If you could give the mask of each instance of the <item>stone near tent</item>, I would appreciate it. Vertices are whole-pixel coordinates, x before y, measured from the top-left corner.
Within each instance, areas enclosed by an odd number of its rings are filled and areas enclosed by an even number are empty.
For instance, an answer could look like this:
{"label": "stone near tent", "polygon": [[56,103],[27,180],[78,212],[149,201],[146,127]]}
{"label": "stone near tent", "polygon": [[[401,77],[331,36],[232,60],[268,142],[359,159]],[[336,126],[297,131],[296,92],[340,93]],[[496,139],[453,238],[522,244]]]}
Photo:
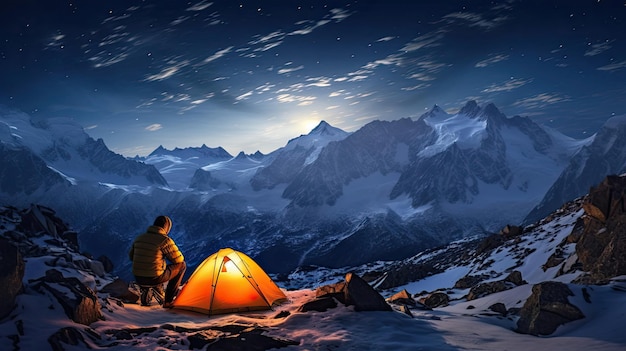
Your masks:
{"label": "stone near tent", "polygon": [[345,288],[346,283],[345,281],[332,284],[326,285],[316,288],[316,298],[327,297],[331,297],[344,304],[346,304],[345,295]]}
{"label": "stone near tent", "polygon": [[312,305],[311,306],[330,304],[328,301],[316,302],[317,300],[324,299],[336,300],[348,306],[352,305],[355,306],[355,311],[392,311],[391,307],[379,293],[364,280],[355,273],[350,272],[346,274],[345,281],[320,287],[316,291],[316,299],[309,301]]}
{"label": "stone near tent", "polygon": [[15,305],[15,300],[18,294],[22,291],[23,285],[22,281],[24,274],[25,265],[21,255],[17,247],[13,245],[10,241],[4,238],[0,237],[0,285],[3,289],[0,289],[0,319],[5,317],[11,312]]}
{"label": "stone near tent", "polygon": [[62,273],[54,269],[46,271],[45,277],[38,279],[35,288],[42,293],[45,290],[52,294],[61,306],[68,317],[77,323],[88,325],[103,318],[101,306],[95,293],[88,287],[75,277],[64,278]]}
{"label": "stone near tent", "polygon": [[334,298],[330,297],[319,297],[305,303],[298,308],[297,312],[307,312],[311,311],[324,312],[329,309],[337,307],[337,302]]}
{"label": "stone near tent", "polygon": [[386,300],[390,303],[391,303],[399,305],[403,305],[414,306],[417,304],[415,300],[411,295],[406,289],[403,289],[403,290],[393,295]]}
{"label": "stone near tent", "polygon": [[420,301],[421,303],[429,308],[434,308],[446,306],[449,304],[450,299],[448,295],[446,293],[442,292],[434,292],[425,297],[424,299]]}
{"label": "stone near tent", "polygon": [[112,297],[119,299],[123,302],[128,303],[135,303],[139,300],[139,295],[129,289],[129,284],[125,281],[119,278],[117,278],[112,282],[103,287],[100,292],[107,293]]}
{"label": "stone near tent", "polygon": [[569,302],[568,296],[573,296],[572,292],[566,284],[558,282],[543,282],[533,286],[531,295],[526,301],[519,313],[520,317],[517,323],[517,331],[521,333],[535,335],[550,335],[561,325],[576,320],[581,319],[585,317],[579,308]]}
{"label": "stone near tent", "polygon": [[345,299],[347,305],[354,305],[356,311],[392,311],[391,307],[379,293],[364,280],[356,274],[350,271],[345,278],[346,283],[345,290]]}
{"label": "stone near tent", "polygon": [[105,269],[103,263],[99,261],[86,258],[85,259],[75,260],[74,263],[75,264],[77,268],[93,272],[96,276],[102,277],[106,274]]}

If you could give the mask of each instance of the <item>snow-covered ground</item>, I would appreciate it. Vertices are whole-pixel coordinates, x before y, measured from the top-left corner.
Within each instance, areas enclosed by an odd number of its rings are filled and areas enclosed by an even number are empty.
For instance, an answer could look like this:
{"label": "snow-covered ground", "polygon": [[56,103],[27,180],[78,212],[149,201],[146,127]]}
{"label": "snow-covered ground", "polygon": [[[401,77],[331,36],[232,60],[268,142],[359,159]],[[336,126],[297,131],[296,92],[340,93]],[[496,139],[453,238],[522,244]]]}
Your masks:
{"label": "snow-covered ground", "polygon": [[[98,349],[115,350],[185,350],[190,348],[189,337],[193,334],[220,334],[222,338],[245,338],[235,333],[218,332],[219,328],[233,326],[260,329],[264,335],[273,338],[290,340],[298,345],[288,346],[285,350],[577,350],[626,350],[626,335],[623,331],[623,322],[626,317],[626,276],[616,277],[608,284],[586,286],[570,283],[579,273],[556,276],[557,266],[543,271],[541,266],[570,232],[581,211],[575,210],[561,214],[497,248],[487,256],[447,266],[442,272],[383,292],[384,298],[404,289],[413,295],[426,291],[445,291],[451,298],[449,305],[431,310],[411,308],[412,317],[398,310],[387,312],[358,312],[341,304],[324,312],[299,312],[298,307],[315,297],[315,287],[344,279],[342,271],[320,269],[291,275],[289,281],[278,281],[289,299],[272,310],[211,316],[173,309],[163,309],[157,305],[145,307],[135,304],[121,304],[99,292],[104,319],[86,326],[72,322],[52,295],[34,290],[32,280],[42,276],[50,268],[51,256],[27,257],[24,280],[25,292],[18,296],[16,309],[0,322],[0,350],[39,350],[50,349],[48,337],[62,328],[68,327],[83,331],[85,341],[75,346],[65,345],[66,350]],[[565,282],[574,294],[568,300],[581,309],[585,318],[561,326],[550,336],[538,337],[515,332],[518,315],[509,313],[504,316],[489,309],[495,303],[502,303],[508,309],[521,307],[530,294],[533,284],[549,280]],[[454,289],[454,282],[466,275],[489,274],[492,280],[501,279],[513,269],[520,271],[527,284],[469,301],[464,297],[468,289]],[[66,267],[61,269],[65,277],[76,277],[86,285],[97,290],[112,280],[112,276],[97,277],[84,271]],[[409,261],[418,262],[438,257],[447,248],[440,248],[417,256]],[[384,270],[389,263],[380,262],[367,266],[371,270]],[[49,245],[45,236],[34,240],[38,246]],[[589,293],[589,303],[583,296],[583,288]],[[81,259],[81,254],[72,253],[74,261]],[[59,250],[50,246],[52,254]],[[294,289],[296,285],[309,286]]]}

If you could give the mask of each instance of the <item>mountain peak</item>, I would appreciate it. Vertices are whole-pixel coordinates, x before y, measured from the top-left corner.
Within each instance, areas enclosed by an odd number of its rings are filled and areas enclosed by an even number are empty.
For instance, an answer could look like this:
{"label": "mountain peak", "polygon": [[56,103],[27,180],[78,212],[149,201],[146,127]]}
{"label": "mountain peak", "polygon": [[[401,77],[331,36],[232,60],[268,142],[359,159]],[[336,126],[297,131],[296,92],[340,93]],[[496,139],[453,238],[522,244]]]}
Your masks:
{"label": "mountain peak", "polygon": [[322,120],[309,134],[325,135],[334,135],[341,130],[332,126],[328,123],[326,121]]}
{"label": "mountain peak", "polygon": [[459,114],[465,115],[471,118],[473,118],[477,116],[481,109],[478,105],[475,100],[470,100],[460,109]]}

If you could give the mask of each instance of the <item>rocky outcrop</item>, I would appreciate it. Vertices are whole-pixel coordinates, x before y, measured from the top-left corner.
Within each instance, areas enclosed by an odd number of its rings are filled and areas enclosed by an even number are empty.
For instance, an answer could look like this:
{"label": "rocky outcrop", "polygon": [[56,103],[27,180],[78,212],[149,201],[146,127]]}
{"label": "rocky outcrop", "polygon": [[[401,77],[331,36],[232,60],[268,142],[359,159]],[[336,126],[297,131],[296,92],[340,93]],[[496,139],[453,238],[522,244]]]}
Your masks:
{"label": "rocky outcrop", "polygon": [[64,277],[60,271],[53,269],[46,271],[46,276],[40,279],[35,288],[42,293],[46,291],[50,293],[62,307],[68,317],[77,323],[88,325],[103,318],[100,304],[96,295],[93,290],[83,284],[81,281],[74,277]]}
{"label": "rocky outcrop", "polygon": [[569,302],[568,297],[574,295],[567,285],[559,282],[543,282],[533,286],[531,295],[526,301],[520,312],[520,318],[517,323],[517,331],[521,333],[535,335],[550,335],[561,325],[576,320],[581,319],[585,317],[579,308]]}
{"label": "rocky outcrop", "polygon": [[505,278],[501,280],[489,282],[481,283],[476,285],[471,288],[467,296],[467,301],[472,300],[489,295],[495,293],[511,289],[517,286],[522,285],[527,283],[523,280],[520,271],[513,271]]}
{"label": "rocky outcrop", "polygon": [[0,287],[3,287],[0,290],[0,320],[8,315],[14,307],[16,296],[21,292],[23,287],[22,280],[24,273],[25,265],[21,255],[17,247],[13,245],[10,241],[4,238],[0,237]]}
{"label": "rocky outcrop", "polygon": [[420,300],[421,303],[428,308],[434,308],[446,306],[449,304],[450,300],[449,296],[446,293],[442,292],[435,292],[431,294],[430,294],[426,297]]}
{"label": "rocky outcrop", "polygon": [[[351,272],[346,274],[345,281],[320,287],[316,291],[316,300],[334,298],[347,306],[354,306],[355,311],[392,311],[391,307],[379,293],[357,274]],[[331,306],[326,302],[319,302],[325,306]],[[311,306],[317,306],[317,302],[316,305],[310,305],[307,309]],[[312,308],[310,309],[317,310]]]}
{"label": "rocky outcrop", "polygon": [[603,283],[612,277],[626,274],[626,233],[623,229],[626,225],[626,177],[620,176],[608,176],[596,187],[591,189],[583,205],[585,213],[584,222],[584,228],[576,245],[576,253],[584,271],[589,273],[582,277],[577,281],[587,283]]}

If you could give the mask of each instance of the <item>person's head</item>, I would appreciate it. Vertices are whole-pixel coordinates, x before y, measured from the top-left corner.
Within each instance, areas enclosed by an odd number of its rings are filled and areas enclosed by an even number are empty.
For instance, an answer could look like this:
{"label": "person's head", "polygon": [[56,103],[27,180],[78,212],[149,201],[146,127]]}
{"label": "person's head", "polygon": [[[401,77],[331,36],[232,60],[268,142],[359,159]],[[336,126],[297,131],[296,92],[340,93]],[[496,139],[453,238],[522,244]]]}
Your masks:
{"label": "person's head", "polygon": [[155,226],[156,226],[160,227],[164,229],[166,234],[168,234],[172,226],[172,222],[170,218],[167,216],[158,216],[155,220],[153,224]]}

